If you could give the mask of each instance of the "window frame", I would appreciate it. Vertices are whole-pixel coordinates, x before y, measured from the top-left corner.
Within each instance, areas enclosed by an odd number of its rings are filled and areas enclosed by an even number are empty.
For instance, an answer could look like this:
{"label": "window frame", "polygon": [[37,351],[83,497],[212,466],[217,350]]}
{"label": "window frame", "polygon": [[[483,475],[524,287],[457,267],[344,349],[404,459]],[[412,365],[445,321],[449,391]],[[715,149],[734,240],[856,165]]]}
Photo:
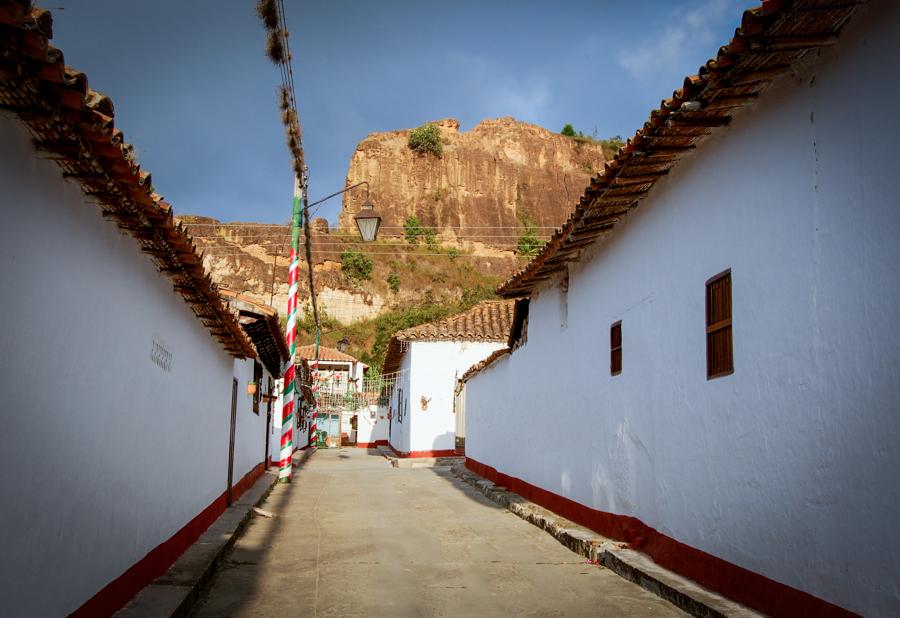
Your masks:
{"label": "window frame", "polygon": [[[734,374],[733,312],[733,281],[731,267],[706,280],[705,286],[705,332],[707,376],[707,381]],[[711,286],[726,278],[728,279],[728,295],[727,299],[728,317],[714,323],[710,323],[712,318],[710,303],[712,294]],[[727,330],[730,334],[727,347],[729,369],[714,371],[714,356],[712,352],[712,335]]]}
{"label": "window frame", "polygon": [[[622,337],[622,321],[618,320],[610,325],[610,375],[614,377],[622,374],[623,358],[622,350],[623,346]],[[614,334],[618,327],[618,346],[615,346]],[[614,353],[618,352],[618,369],[616,370],[615,362],[616,358]]]}

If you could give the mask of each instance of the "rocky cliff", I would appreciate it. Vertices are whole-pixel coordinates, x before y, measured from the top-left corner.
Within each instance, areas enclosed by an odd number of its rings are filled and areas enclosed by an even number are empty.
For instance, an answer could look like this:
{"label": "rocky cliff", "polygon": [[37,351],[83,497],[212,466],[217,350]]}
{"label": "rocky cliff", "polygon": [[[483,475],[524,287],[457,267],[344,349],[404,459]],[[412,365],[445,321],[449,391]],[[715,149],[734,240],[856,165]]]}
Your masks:
{"label": "rocky cliff", "polygon": [[[402,240],[384,239],[372,244],[360,245],[357,235],[331,231],[325,219],[314,219],[312,229],[312,249],[318,304],[326,315],[346,324],[376,317],[388,309],[416,305],[422,302],[453,303],[475,289],[491,289],[522,265],[524,259],[510,252],[483,247],[460,251],[451,243],[433,246],[411,245]],[[290,232],[288,226],[237,222],[221,222],[213,218],[185,215],[179,217],[204,255],[204,264],[218,284],[246,295],[257,302],[271,305],[284,316],[287,303]],[[373,261],[370,279],[356,281],[342,271],[340,255],[345,250],[359,250]],[[301,255],[300,278],[300,295],[303,314],[309,310],[308,274],[305,259]]]}
{"label": "rocky cliff", "polygon": [[[359,144],[350,161],[346,186],[365,179],[371,184],[371,197],[385,221],[377,243],[361,244],[352,218],[366,197],[362,189],[346,193],[338,230],[330,230],[324,218],[312,221],[313,256],[319,305],[329,316],[345,324],[374,317],[389,309],[428,302],[453,303],[479,290],[490,289],[525,264],[528,258],[513,253],[519,235],[531,224],[537,237],[544,238],[565,219],[589,181],[590,174],[601,167],[604,158],[599,143],[567,137],[509,118],[484,121],[468,132],[459,132],[459,123],[451,119],[438,122],[442,138],[442,156],[420,154],[408,149],[409,130],[372,134]],[[289,226],[252,223],[226,223],[210,218],[185,215],[180,218],[205,254],[204,263],[218,283],[285,312],[287,292],[287,257],[290,241]],[[369,280],[354,280],[341,271],[340,257],[344,250],[359,250],[371,257],[374,266]],[[436,232],[435,243],[411,245],[403,239],[403,223],[411,213]],[[301,298],[309,299],[305,261],[301,261]]]}
{"label": "rocky cliff", "polygon": [[[552,229],[563,222],[589,182],[590,175],[600,169],[604,160],[600,144],[589,140],[565,137],[535,125],[519,122],[510,117],[483,121],[469,131],[460,132],[458,120],[448,119],[435,122],[440,130],[443,144],[441,156],[416,152],[408,147],[409,130],[371,134],[359,144],[351,159],[345,187],[364,180],[370,182],[372,202],[383,218],[383,237],[402,236],[402,226],[409,215],[416,215],[422,224],[434,228],[442,240],[479,241],[496,248],[513,246],[527,221],[535,226],[540,236],[547,236]],[[354,230],[353,217],[359,210],[365,198],[365,191],[357,190],[345,194],[339,225],[341,230]]]}

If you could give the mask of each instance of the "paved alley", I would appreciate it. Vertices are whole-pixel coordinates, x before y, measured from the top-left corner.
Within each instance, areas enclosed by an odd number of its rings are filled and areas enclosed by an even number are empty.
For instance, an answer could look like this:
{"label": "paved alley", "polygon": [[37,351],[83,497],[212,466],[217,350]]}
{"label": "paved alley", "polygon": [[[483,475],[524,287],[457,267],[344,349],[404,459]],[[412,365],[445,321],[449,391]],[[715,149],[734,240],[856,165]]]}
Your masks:
{"label": "paved alley", "polygon": [[277,485],[262,507],[277,514],[275,518],[254,517],[221,568],[208,594],[195,610],[195,616],[664,616],[684,615],[659,598],[568,551],[548,535],[491,502],[440,468],[395,469],[377,452],[344,448],[318,451],[296,475],[292,485]]}

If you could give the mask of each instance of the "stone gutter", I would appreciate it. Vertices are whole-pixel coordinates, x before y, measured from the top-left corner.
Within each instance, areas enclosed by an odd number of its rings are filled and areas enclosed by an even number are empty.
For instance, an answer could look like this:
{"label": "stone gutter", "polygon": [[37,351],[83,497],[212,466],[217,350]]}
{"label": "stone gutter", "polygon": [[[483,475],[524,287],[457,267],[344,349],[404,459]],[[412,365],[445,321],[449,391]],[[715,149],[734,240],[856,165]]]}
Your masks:
{"label": "stone gutter", "polygon": [[569,549],[596,564],[604,567],[664,599],[691,615],[706,618],[738,617],[743,618],[759,618],[761,614],[704,588],[693,582],[661,567],[644,554],[625,548],[625,544],[616,542],[564,518],[472,472],[463,465],[456,465],[449,468],[452,474],[522,519],[544,530]]}

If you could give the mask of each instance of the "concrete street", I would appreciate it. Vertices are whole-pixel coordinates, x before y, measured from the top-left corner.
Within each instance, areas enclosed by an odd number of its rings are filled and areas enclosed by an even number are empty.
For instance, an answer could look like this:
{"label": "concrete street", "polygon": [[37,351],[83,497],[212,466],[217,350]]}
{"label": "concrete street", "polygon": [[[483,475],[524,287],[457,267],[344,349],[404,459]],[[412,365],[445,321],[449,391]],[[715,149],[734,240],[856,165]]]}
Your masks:
{"label": "concrete street", "polygon": [[645,616],[685,615],[659,598],[603,568],[585,562],[542,531],[501,508],[442,469],[420,468],[393,468],[378,452],[344,447],[316,452],[290,485],[277,485],[262,508],[278,514],[272,519],[255,516],[224,563],[209,592],[194,612],[198,616]]}

